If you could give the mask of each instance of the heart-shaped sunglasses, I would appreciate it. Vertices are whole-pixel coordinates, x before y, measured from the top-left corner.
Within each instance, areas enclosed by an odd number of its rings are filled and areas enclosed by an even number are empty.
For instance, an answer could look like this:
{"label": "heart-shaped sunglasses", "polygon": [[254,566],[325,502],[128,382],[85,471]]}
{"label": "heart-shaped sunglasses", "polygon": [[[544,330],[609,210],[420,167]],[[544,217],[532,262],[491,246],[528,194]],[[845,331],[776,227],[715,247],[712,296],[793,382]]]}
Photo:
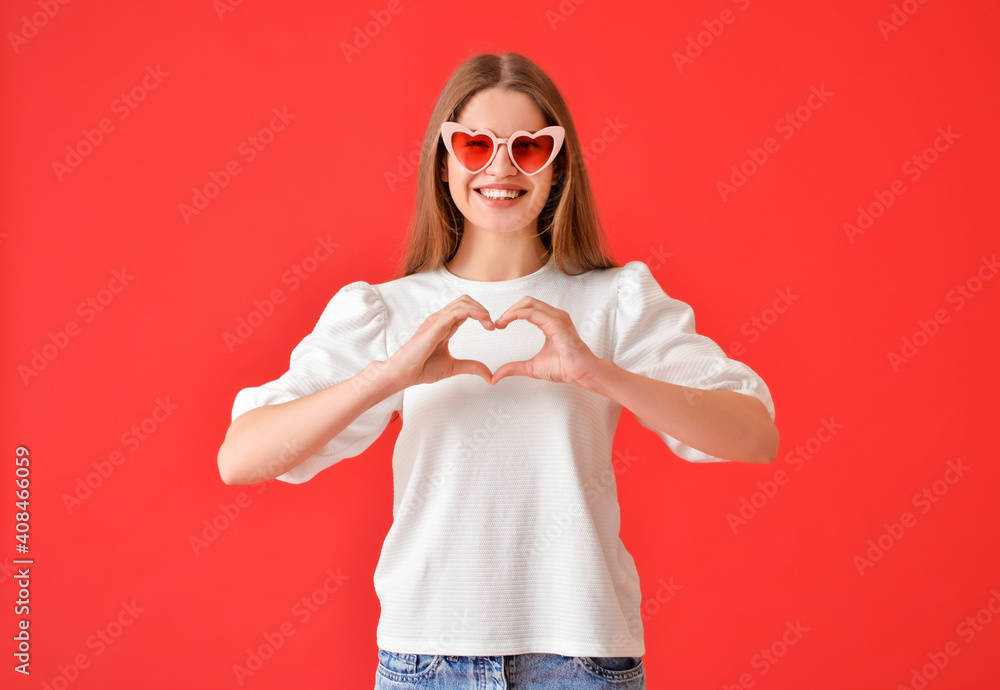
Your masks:
{"label": "heart-shaped sunglasses", "polygon": [[505,144],[508,156],[515,167],[530,177],[542,171],[553,161],[561,149],[565,135],[565,129],[557,125],[546,127],[533,134],[523,130],[516,131],[508,138],[499,138],[488,129],[479,129],[474,132],[455,122],[445,121],[441,126],[441,136],[448,151],[467,172],[474,174],[483,170],[492,163],[498,152],[500,144]]}

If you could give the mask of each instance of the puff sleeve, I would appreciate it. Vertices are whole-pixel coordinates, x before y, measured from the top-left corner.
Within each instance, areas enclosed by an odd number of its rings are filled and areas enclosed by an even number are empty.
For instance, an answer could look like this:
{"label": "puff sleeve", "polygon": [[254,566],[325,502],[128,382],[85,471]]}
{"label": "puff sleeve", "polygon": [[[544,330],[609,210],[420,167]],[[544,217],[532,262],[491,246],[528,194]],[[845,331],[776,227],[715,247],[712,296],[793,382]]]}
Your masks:
{"label": "puff sleeve", "polygon": [[[291,352],[289,370],[275,380],[256,387],[245,388],[237,394],[232,411],[232,420],[249,410],[262,406],[282,403],[317,392],[356,375],[374,360],[387,360],[385,306],[373,287],[364,281],[356,281],[341,288],[329,301],[312,332],[305,336]],[[401,405],[402,391],[381,401],[363,413],[317,453],[292,469],[276,478],[289,483],[301,483],[341,460],[359,455],[373,443],[387,427],[393,411]]]}
{"label": "puff sleeve", "polygon": [[[614,340],[613,361],[624,369],[661,381],[704,390],[726,389],[749,395],[763,401],[773,421],[775,413],[769,390],[763,380],[749,367],[741,362],[728,358],[721,348],[709,338],[696,333],[693,309],[687,304],[668,296],[657,282],[646,264],[639,261],[630,261],[619,270]],[[676,455],[689,462],[715,462],[726,461],[693,448],[654,428],[644,420],[637,417],[639,423],[657,434]]]}

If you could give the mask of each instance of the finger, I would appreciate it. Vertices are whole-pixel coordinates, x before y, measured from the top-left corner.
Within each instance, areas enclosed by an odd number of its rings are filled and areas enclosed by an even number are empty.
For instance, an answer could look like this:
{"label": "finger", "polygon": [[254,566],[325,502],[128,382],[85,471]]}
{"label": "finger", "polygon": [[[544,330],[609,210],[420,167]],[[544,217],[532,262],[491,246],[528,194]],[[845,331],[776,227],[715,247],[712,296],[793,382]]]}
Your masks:
{"label": "finger", "polygon": [[560,322],[555,315],[547,312],[542,308],[535,306],[526,306],[506,313],[494,322],[498,328],[505,328],[511,321],[522,319],[530,322],[536,325],[548,335],[552,335],[560,329]]}
{"label": "finger", "polygon": [[458,319],[452,321],[449,328],[448,333],[445,339],[450,339],[457,331],[465,321],[464,319]]}
{"label": "finger", "polygon": [[484,326],[489,328],[493,326],[493,322],[489,315],[489,311],[479,302],[468,295],[464,294],[451,303],[449,307],[453,306],[458,307],[467,307],[477,314],[472,318],[476,318],[482,322]]}
{"label": "finger", "polygon": [[555,319],[566,312],[536,298],[530,296],[526,296],[511,304],[505,311],[495,322],[498,326],[503,322],[509,322],[514,314],[525,309],[531,309],[551,316]]}
{"label": "finger", "polygon": [[469,374],[479,376],[492,385],[492,373],[486,365],[476,360],[462,359],[464,360],[456,360],[453,368],[454,374]]}
{"label": "finger", "polygon": [[480,321],[488,330],[492,329],[493,325],[487,314],[482,313],[477,310],[460,305],[451,311],[445,313],[431,325],[431,330],[437,342],[448,340],[467,319],[474,318]]}
{"label": "finger", "polygon": [[494,330],[497,328],[494,322],[489,316],[488,312],[483,312],[482,315],[478,319],[484,328],[488,330]]}
{"label": "finger", "polygon": [[481,307],[470,307],[467,311],[467,318],[472,318],[478,321],[488,330],[492,330],[496,327],[487,310]]}
{"label": "finger", "polygon": [[530,306],[538,308],[549,313],[553,313],[562,311],[544,301],[529,295],[525,295],[513,303],[505,310],[504,314],[508,313],[526,306]]}
{"label": "finger", "polygon": [[489,325],[493,326],[493,321],[489,314],[489,310],[479,302],[475,300],[468,296],[468,302],[470,302],[475,309],[477,311],[481,313],[489,323]]}
{"label": "finger", "polygon": [[518,362],[509,362],[504,364],[493,374],[491,383],[494,385],[502,379],[508,376],[530,376],[527,367],[528,361],[520,361]]}

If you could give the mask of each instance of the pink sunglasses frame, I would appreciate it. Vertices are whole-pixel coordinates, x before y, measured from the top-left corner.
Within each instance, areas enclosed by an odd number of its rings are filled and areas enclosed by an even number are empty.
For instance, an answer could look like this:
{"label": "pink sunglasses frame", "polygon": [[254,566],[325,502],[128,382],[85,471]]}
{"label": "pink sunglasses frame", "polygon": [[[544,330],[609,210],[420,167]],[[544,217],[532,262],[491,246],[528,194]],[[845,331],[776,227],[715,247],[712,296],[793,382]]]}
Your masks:
{"label": "pink sunglasses frame", "polygon": [[[498,153],[500,144],[505,144],[508,158],[516,169],[528,176],[532,176],[541,172],[552,163],[560,151],[565,140],[565,129],[561,126],[555,125],[546,127],[534,133],[523,130],[516,131],[508,138],[499,138],[491,131],[487,129],[479,129],[474,132],[456,122],[446,121],[441,124],[441,136],[449,153],[463,169],[472,174],[479,173],[493,163]],[[520,167],[515,160],[510,150],[510,143],[521,137],[527,137],[533,140],[542,135],[547,135],[552,137],[554,141],[553,149],[548,160],[535,172],[529,173]],[[493,151],[487,163],[478,170],[468,170],[455,153],[452,146],[452,137],[457,131],[471,136],[486,135],[493,141]]]}

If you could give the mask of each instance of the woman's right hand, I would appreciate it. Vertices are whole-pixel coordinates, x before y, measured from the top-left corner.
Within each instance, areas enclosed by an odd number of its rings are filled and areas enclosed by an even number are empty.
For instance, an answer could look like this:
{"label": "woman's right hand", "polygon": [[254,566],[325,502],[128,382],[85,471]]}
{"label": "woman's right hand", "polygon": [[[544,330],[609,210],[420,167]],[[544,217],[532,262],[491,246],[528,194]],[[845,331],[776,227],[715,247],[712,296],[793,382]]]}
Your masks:
{"label": "woman's right hand", "polygon": [[453,358],[448,348],[448,342],[461,325],[470,317],[481,322],[484,328],[491,331],[496,328],[486,309],[469,295],[463,295],[428,317],[409,340],[388,359],[387,363],[395,380],[404,387],[418,384],[431,383],[460,374],[471,374],[480,376],[489,384],[492,380],[492,373],[486,365],[476,360],[458,360]]}

